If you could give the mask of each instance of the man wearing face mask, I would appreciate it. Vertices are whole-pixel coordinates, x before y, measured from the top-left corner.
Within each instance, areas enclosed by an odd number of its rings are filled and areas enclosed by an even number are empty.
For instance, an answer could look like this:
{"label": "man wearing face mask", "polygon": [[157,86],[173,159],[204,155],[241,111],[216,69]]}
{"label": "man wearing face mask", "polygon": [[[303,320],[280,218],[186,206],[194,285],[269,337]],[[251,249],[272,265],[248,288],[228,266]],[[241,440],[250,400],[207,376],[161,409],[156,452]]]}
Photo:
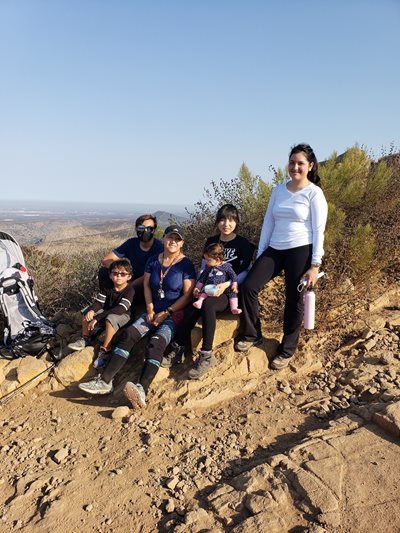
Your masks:
{"label": "man wearing face mask", "polygon": [[100,289],[104,289],[109,288],[110,281],[108,267],[112,262],[121,258],[126,258],[130,260],[133,270],[133,279],[132,284],[135,290],[135,302],[144,302],[143,289],[143,281],[145,265],[150,256],[160,254],[163,250],[163,246],[162,242],[154,237],[157,226],[157,220],[155,216],[149,214],[145,214],[137,218],[135,225],[137,237],[130,238],[104,257],[101,262],[102,267],[100,268],[98,276]]}

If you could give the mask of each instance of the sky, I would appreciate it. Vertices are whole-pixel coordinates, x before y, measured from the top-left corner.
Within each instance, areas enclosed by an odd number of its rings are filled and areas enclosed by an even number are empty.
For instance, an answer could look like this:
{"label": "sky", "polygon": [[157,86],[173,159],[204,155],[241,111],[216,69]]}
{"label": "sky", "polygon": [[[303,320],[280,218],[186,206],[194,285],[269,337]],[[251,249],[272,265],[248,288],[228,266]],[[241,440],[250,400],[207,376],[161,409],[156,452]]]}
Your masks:
{"label": "sky", "polygon": [[273,178],[268,166],[284,167],[291,146],[301,141],[310,143],[320,161],[357,143],[380,155],[382,147],[400,147],[400,38],[400,0],[0,0],[0,154],[1,198],[81,202],[131,202],[136,204],[191,205],[202,199],[212,180],[235,178],[243,161],[256,174],[269,181]]}

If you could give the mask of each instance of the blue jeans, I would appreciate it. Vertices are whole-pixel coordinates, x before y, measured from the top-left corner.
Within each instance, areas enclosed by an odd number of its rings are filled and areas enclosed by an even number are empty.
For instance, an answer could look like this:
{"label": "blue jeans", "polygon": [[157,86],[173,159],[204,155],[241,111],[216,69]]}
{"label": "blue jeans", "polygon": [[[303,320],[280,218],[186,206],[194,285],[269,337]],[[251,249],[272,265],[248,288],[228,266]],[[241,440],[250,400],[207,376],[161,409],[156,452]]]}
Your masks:
{"label": "blue jeans", "polygon": [[[163,323],[158,326],[153,326],[146,321],[146,314],[142,314],[132,325],[122,329],[117,333],[117,337],[110,361],[102,374],[103,379],[109,384],[116,374],[123,366],[129,357],[131,351],[137,342],[146,335],[151,335],[145,352],[146,362],[144,369],[150,364],[152,371],[153,377],[160,366],[163,355],[168,345],[171,341],[175,333],[175,326],[171,317],[168,317]],[[146,391],[148,386],[147,382]]]}
{"label": "blue jeans", "polygon": [[130,352],[135,344],[144,336],[150,335],[149,343],[146,351],[146,355],[161,362],[164,351],[174,336],[175,332],[175,325],[171,317],[168,317],[163,323],[158,326],[154,326],[146,321],[146,314],[144,313],[130,326],[121,330],[116,346],[113,350],[114,353],[123,357],[128,358]]}

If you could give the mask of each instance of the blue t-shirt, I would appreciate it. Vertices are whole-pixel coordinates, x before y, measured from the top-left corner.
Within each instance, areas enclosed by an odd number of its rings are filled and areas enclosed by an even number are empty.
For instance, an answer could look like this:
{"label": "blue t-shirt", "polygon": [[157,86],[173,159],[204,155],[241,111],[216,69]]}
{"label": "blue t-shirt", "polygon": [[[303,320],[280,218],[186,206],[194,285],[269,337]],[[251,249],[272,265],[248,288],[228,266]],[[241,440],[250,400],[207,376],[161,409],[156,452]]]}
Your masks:
{"label": "blue t-shirt", "polygon": [[161,241],[155,238],[150,250],[144,251],[140,248],[140,240],[137,238],[131,238],[112,251],[119,257],[129,259],[132,265],[133,271],[133,278],[137,278],[143,276],[146,263],[151,256],[159,254],[163,251],[163,245]]}
{"label": "blue t-shirt", "polygon": [[168,267],[162,267],[160,262],[158,256],[150,258],[146,264],[145,268],[145,272],[150,274],[150,285],[155,313],[164,311],[183,295],[183,280],[196,280],[196,275],[192,261],[185,257],[170,268],[163,280],[162,288],[164,293],[164,298],[160,299],[158,291],[160,287],[161,269],[165,272]]}

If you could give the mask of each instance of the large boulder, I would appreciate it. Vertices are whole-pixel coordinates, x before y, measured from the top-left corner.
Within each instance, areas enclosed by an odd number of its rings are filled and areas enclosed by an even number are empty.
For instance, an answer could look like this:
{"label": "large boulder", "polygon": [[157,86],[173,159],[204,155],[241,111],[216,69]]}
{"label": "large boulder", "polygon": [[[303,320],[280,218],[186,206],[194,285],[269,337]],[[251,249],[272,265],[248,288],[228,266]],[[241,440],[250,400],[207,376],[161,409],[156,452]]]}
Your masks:
{"label": "large boulder", "polygon": [[61,360],[55,371],[56,378],[63,386],[67,387],[76,383],[87,377],[91,377],[97,374],[97,371],[91,366],[94,358],[94,351],[93,347],[87,347],[80,351],[71,353]]}
{"label": "large boulder", "polygon": [[[229,313],[225,313],[218,316],[214,340],[214,348],[219,346],[228,340],[233,339],[237,334],[239,327],[239,317]],[[202,334],[201,320],[192,331],[191,336],[191,341],[193,352],[201,348]]]}
{"label": "large boulder", "polygon": [[52,364],[44,358],[46,357],[38,358],[31,356],[25,356],[27,357],[10,360],[0,360],[0,395],[4,396],[10,393],[19,387],[25,384],[33,378],[35,378],[43,372],[45,373],[36,379],[24,389],[28,390],[34,387],[46,378],[48,374],[44,371]]}

